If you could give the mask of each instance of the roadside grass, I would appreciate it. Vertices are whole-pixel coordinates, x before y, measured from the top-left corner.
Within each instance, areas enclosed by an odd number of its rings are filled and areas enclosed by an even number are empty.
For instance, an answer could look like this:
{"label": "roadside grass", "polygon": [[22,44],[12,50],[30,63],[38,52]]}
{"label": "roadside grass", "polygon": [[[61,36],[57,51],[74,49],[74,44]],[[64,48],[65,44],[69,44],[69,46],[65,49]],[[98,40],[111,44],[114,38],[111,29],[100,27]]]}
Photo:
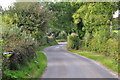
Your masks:
{"label": "roadside grass", "polygon": [[[27,77],[30,78],[32,77],[33,78],[40,78],[43,73],[46,69],[47,65],[47,59],[45,54],[41,52],[37,52],[37,60],[36,60],[32,63],[28,64],[30,65],[33,65],[34,66],[33,69],[33,74],[31,71],[30,77]],[[32,67],[28,68],[31,69],[31,68]],[[36,70],[35,68],[36,66]]]}
{"label": "roadside grass", "polygon": [[15,78],[16,79],[17,77],[17,80],[22,80],[20,79],[24,80],[28,80],[32,78],[32,80],[34,80],[36,78],[40,78],[45,71],[47,66],[47,58],[45,54],[39,51],[50,46],[57,45],[57,43],[52,43],[48,45],[40,46],[40,47],[35,50],[37,50],[36,54],[37,58],[34,59],[27,63],[27,65],[22,66],[21,65],[19,70],[7,70],[4,72],[8,75],[6,76],[9,80],[10,79],[12,78],[14,80],[13,78]]}
{"label": "roadside grass", "polygon": [[25,79],[30,78],[40,78],[44,71],[45,71],[47,64],[47,59],[44,53],[40,52],[36,52],[37,58],[33,60],[31,60],[31,61],[26,64],[28,65],[23,66],[22,65],[20,70],[10,70],[6,71],[9,76],[12,76],[12,78],[27,78]]}
{"label": "roadside grass", "polygon": [[120,73],[120,70],[118,70],[118,63],[111,58],[107,57],[103,55],[90,52],[84,51],[75,50],[71,49],[69,49],[67,50],[78,54],[86,57],[94,60],[107,67],[113,71],[117,73]]}
{"label": "roadside grass", "polygon": [[67,42],[67,40],[65,39],[58,39],[55,41],[60,42]]}

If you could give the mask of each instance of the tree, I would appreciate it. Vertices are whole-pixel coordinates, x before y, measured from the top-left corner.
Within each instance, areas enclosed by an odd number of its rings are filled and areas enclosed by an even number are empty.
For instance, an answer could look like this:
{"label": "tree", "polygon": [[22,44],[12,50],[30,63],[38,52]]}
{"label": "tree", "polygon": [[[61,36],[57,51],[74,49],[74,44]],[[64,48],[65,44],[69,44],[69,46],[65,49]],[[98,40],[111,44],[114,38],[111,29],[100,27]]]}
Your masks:
{"label": "tree", "polygon": [[50,25],[53,27],[66,32],[67,34],[71,33],[71,32],[75,27],[74,26],[76,25],[74,25],[72,16],[75,11],[82,5],[82,3],[78,3],[66,2],[58,2],[56,3],[50,3],[47,5],[50,10],[54,12],[54,16],[55,16],[53,20],[52,18]]}
{"label": "tree", "polygon": [[94,28],[95,26],[97,29],[97,26],[106,25],[110,25],[111,20],[112,22],[112,17],[113,11],[114,13],[117,9],[116,4],[115,2],[106,2],[100,3],[102,2],[96,3],[97,2],[93,2],[89,3],[84,3],[84,5],[83,5],[74,13],[72,17],[74,18],[74,23],[77,24],[78,24],[79,20],[79,18],[82,18],[83,20],[84,26],[85,24],[85,28],[87,31],[88,29],[90,33]]}
{"label": "tree", "polygon": [[82,19],[83,18],[80,18],[78,24],[77,25],[77,29],[76,30],[80,39],[82,39],[82,37],[83,37],[85,33],[82,29],[84,26]]}
{"label": "tree", "polygon": [[3,16],[3,23],[9,24],[11,25],[15,24],[19,27],[24,26],[24,28],[31,32],[36,31],[36,29],[40,30],[45,32],[47,25],[47,24],[52,17],[52,13],[48,10],[47,11],[47,7],[46,9],[43,4],[36,2],[32,3],[34,2],[18,2],[14,4],[14,6],[9,8],[9,10],[4,11]]}

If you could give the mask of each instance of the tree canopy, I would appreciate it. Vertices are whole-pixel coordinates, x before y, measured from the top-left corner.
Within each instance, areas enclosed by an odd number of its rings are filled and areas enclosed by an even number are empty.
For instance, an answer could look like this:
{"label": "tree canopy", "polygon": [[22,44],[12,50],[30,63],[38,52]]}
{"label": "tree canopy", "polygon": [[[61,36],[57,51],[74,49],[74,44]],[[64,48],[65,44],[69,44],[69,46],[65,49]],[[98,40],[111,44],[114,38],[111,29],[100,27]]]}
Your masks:
{"label": "tree canopy", "polygon": [[83,4],[81,3],[76,3],[78,2],[74,3],[70,2],[63,3],[65,2],[60,2],[56,3],[49,3],[48,6],[49,9],[54,12],[54,16],[55,16],[53,20],[52,18],[50,25],[55,28],[61,30],[65,31],[66,33],[70,33],[73,28],[74,30],[74,25],[72,16],[75,11]]}
{"label": "tree canopy", "polygon": [[100,3],[102,2],[96,3],[97,2],[92,2],[90,3],[84,3],[84,5],[83,5],[74,13],[72,17],[74,18],[74,23],[77,24],[78,24],[79,20],[79,18],[82,18],[83,20],[84,26],[85,24],[86,29],[89,29],[97,26],[104,25],[110,25],[110,21],[112,20],[113,11],[114,13],[117,9],[117,4],[113,2],[106,2]]}
{"label": "tree canopy", "polygon": [[44,4],[36,2],[32,3],[33,2],[19,2],[15,3],[13,7],[10,7],[10,9],[4,12],[3,15],[3,23],[10,25],[16,24],[18,27],[22,26],[26,26],[29,31],[33,31],[35,27],[39,29],[40,30],[45,31],[45,27],[47,27],[47,24],[52,17],[50,16],[52,15],[50,11],[46,8],[45,9]]}

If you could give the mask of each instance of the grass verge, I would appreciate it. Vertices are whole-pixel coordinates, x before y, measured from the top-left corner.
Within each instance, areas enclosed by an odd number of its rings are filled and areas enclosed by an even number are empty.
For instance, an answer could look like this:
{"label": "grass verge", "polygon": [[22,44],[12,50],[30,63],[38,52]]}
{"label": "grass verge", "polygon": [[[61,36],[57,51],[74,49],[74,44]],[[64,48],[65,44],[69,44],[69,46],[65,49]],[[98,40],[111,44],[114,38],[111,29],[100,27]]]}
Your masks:
{"label": "grass verge", "polygon": [[118,63],[115,63],[117,62],[112,59],[103,55],[89,52],[76,50],[69,49],[67,50],[81,55],[94,60],[107,67],[113,71],[117,73],[120,73],[120,70],[118,70]]}
{"label": "grass verge", "polygon": [[37,58],[33,60],[31,60],[31,61],[26,64],[28,65],[23,66],[22,65],[20,70],[7,70],[6,73],[8,78],[11,78],[9,77],[14,78],[40,78],[44,71],[45,71],[47,64],[47,59],[44,53],[40,52],[36,52],[37,56]]}
{"label": "grass verge", "polygon": [[5,75],[5,79],[9,80],[10,79],[14,80],[15,79],[16,80],[17,77],[17,80],[21,80],[22,77],[22,80],[28,80],[32,78],[32,80],[36,78],[40,78],[45,70],[47,66],[47,58],[45,54],[41,52],[38,52],[41,50],[45,48],[50,46],[57,45],[57,43],[55,42],[53,43],[52,43],[48,45],[40,46],[37,50],[36,54],[37,58],[34,59],[27,63],[27,65],[21,66],[22,67],[18,70],[6,70],[5,73],[6,74],[8,75]]}

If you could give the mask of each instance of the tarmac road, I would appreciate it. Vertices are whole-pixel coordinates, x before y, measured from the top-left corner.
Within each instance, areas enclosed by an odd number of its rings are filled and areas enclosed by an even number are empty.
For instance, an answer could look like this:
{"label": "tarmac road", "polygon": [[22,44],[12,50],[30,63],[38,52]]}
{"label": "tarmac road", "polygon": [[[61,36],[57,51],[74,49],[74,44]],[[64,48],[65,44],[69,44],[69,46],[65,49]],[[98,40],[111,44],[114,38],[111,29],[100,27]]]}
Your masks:
{"label": "tarmac road", "polygon": [[92,60],[87,58],[74,53],[70,52],[66,50],[65,49],[66,43],[59,43],[58,45],[49,47],[44,49],[45,50],[41,50],[46,54],[48,61],[48,63],[47,68],[45,72],[42,76],[42,78],[118,78],[117,75],[116,75],[110,71],[110,70],[96,62]]}

